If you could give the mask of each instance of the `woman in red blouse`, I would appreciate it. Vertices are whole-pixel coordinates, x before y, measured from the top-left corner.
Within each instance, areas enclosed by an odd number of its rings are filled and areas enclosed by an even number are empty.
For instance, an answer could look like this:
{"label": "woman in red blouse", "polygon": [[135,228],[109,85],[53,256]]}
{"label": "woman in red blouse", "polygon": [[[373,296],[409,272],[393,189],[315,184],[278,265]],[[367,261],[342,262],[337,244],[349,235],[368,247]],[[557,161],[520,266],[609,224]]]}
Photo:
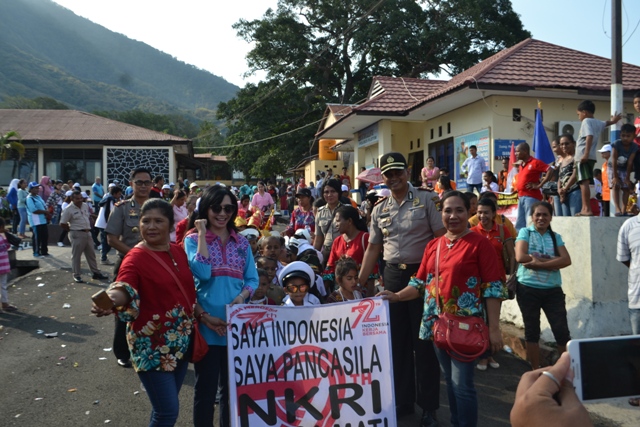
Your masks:
{"label": "woman in red blouse", "polygon": [[[327,285],[335,283],[335,267],[339,259],[344,255],[353,259],[356,263],[359,271],[362,264],[363,258],[369,242],[369,234],[363,219],[361,218],[357,209],[350,206],[343,205],[336,210],[334,220],[340,234],[333,242],[326,268],[323,274],[323,279]],[[366,295],[370,296],[374,295],[373,278],[368,281],[367,288],[364,290]],[[374,269],[373,274],[377,274],[377,265]]]}
{"label": "woman in red blouse", "polygon": [[[127,337],[133,365],[146,390],[152,405],[150,426],[161,425],[165,426],[174,425],[178,417],[179,408],[178,395],[189,364],[188,354],[194,318],[193,314],[196,298],[194,281],[185,252],[178,246],[170,242],[169,238],[174,220],[172,205],[161,199],[153,198],[143,204],[140,214],[140,232],[144,240],[128,252],[121,265],[116,282],[112,283],[107,292],[114,304],[113,312],[123,321],[127,321]],[[91,311],[100,316],[111,314],[110,310],[103,310],[94,305]],[[181,289],[161,263],[172,270],[182,285]]]}
{"label": "woman in red blouse", "polygon": [[[426,247],[421,264],[416,276],[412,277],[408,286],[396,293],[385,291],[381,292],[390,302],[407,301],[420,297],[424,299],[423,318],[420,329],[419,338],[425,340],[432,339],[432,330],[436,317],[443,311],[461,316],[486,316],[489,325],[491,350],[497,352],[503,345],[499,324],[499,319],[501,300],[507,297],[507,292],[501,280],[498,260],[492,247],[488,240],[479,234],[471,232],[467,227],[470,205],[466,196],[457,191],[451,191],[444,194],[442,201],[442,220],[447,231],[444,236],[432,240]],[[478,409],[476,392],[473,379],[475,362],[462,362],[450,356],[446,351],[436,347],[435,351],[446,380],[452,425],[476,426]],[[435,277],[437,248],[440,247],[439,268],[439,281]],[[439,287],[439,302],[436,302],[436,283]]]}
{"label": "woman in red blouse", "polygon": [[[487,198],[483,198],[478,201],[477,214],[479,221],[477,226],[471,228],[471,230],[485,237],[491,244],[497,256],[501,273],[501,280],[506,284],[506,277],[507,273],[514,273],[516,268],[514,238],[508,228],[495,222],[497,208],[493,200]],[[478,361],[477,369],[482,370],[486,370],[488,365],[497,369],[500,365],[491,356],[491,352],[487,351]],[[508,265],[504,265],[503,252],[503,246],[508,254]]]}

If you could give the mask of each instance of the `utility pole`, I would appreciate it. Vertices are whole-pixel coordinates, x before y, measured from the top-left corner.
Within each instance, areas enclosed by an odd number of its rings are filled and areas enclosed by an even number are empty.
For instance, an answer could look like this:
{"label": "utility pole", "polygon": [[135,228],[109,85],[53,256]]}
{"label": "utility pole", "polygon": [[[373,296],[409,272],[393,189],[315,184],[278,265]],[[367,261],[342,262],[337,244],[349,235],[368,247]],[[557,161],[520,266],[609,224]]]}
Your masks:
{"label": "utility pole", "polygon": [[[623,112],[623,85],[622,62],[622,31],[621,8],[621,0],[612,0],[612,56],[611,65],[612,69],[611,96],[611,115],[618,114]],[[610,133],[610,141],[613,142],[620,138],[620,129],[623,121],[621,121],[611,126]],[[616,205],[621,202],[612,197],[611,201]],[[610,211],[611,216],[615,215],[615,206],[613,206]]]}

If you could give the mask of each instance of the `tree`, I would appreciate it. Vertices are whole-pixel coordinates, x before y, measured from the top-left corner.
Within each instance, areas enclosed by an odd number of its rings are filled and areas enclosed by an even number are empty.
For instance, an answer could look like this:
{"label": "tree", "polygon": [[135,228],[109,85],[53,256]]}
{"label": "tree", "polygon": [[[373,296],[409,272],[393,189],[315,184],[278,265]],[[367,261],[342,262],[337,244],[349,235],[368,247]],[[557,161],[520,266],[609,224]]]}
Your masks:
{"label": "tree", "polygon": [[0,137],[0,161],[5,160],[12,153],[16,153],[18,156],[18,160],[22,158],[25,153],[25,149],[24,145],[20,142],[21,138],[18,132],[14,131],[9,131]]}
{"label": "tree", "polygon": [[269,9],[261,19],[251,21],[241,20],[233,26],[240,36],[256,45],[247,56],[250,72],[266,71],[269,79],[292,82],[299,87],[308,86],[328,102],[354,103],[366,97],[372,77],[378,75],[421,77],[448,70],[458,72],[530,36],[529,32],[523,29],[519,17],[512,9],[510,0],[354,0],[347,2],[340,0],[280,0],[277,11]]}
{"label": "tree", "polygon": [[[324,107],[322,100],[313,94],[311,88],[298,88],[292,84],[283,84],[272,80],[267,82],[261,82],[257,85],[247,84],[234,99],[226,103],[221,103],[218,108],[218,118],[226,121],[228,128],[228,136],[225,141],[225,145],[235,145],[231,148],[214,150],[214,154],[226,154],[233,169],[241,171],[247,176],[271,177],[285,173],[288,168],[300,162],[308,153],[317,125],[314,121],[321,117]],[[269,93],[268,103],[262,105],[256,104],[255,100],[264,98]]]}
{"label": "tree", "polygon": [[7,97],[4,102],[0,104],[0,108],[7,109],[36,109],[59,110],[67,110],[70,108],[65,104],[50,97],[38,97],[31,99],[18,96],[13,97]]}
{"label": "tree", "polygon": [[140,110],[129,110],[125,111],[94,111],[93,114],[144,128],[185,138],[194,138],[198,133],[198,127],[185,116],[177,114],[157,114]]}

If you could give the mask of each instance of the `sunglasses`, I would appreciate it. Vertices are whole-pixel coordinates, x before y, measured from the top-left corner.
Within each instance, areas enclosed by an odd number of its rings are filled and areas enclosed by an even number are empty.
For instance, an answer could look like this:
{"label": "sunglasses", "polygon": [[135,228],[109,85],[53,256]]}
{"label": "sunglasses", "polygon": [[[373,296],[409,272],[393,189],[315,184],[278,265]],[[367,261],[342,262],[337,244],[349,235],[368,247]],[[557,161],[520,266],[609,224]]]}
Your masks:
{"label": "sunglasses", "polygon": [[231,214],[235,212],[237,208],[237,206],[230,204],[228,205],[214,205],[210,208],[215,214],[219,214],[223,209],[226,214]]}
{"label": "sunglasses", "polygon": [[301,292],[307,292],[309,288],[309,285],[305,284],[300,284],[302,285],[287,285],[287,290],[292,293]]}
{"label": "sunglasses", "polygon": [[152,183],[153,182],[149,180],[145,181],[139,180],[137,180],[133,182],[136,186],[150,186]]}

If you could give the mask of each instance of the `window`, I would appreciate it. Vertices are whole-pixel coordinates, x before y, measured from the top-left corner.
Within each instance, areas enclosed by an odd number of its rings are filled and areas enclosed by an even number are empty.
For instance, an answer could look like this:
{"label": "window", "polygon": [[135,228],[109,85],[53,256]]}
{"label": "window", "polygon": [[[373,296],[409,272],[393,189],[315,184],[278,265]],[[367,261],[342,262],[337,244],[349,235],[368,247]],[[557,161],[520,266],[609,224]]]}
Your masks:
{"label": "window", "polygon": [[454,149],[453,138],[448,138],[428,145],[429,149],[429,156],[434,157],[436,166],[440,168],[445,167],[449,169],[451,178],[454,176]]}
{"label": "window", "polygon": [[434,137],[434,130],[432,127],[430,130],[430,139],[433,139]]}
{"label": "window", "polygon": [[438,137],[442,137],[442,126],[439,126],[438,129]]}
{"label": "window", "polygon": [[447,124],[447,134],[450,134],[451,132],[451,124],[449,121]]}
{"label": "window", "polygon": [[6,159],[0,162],[0,182],[1,182],[8,186],[12,179],[24,179],[28,182],[35,181],[40,181],[40,177],[38,174],[37,167],[38,149],[26,149],[23,157],[19,161],[17,154],[14,152],[8,155]]}
{"label": "window", "polygon": [[53,179],[61,180],[65,182],[70,180],[85,185],[93,183],[96,176],[102,176],[102,149],[44,149],[45,174]]}

